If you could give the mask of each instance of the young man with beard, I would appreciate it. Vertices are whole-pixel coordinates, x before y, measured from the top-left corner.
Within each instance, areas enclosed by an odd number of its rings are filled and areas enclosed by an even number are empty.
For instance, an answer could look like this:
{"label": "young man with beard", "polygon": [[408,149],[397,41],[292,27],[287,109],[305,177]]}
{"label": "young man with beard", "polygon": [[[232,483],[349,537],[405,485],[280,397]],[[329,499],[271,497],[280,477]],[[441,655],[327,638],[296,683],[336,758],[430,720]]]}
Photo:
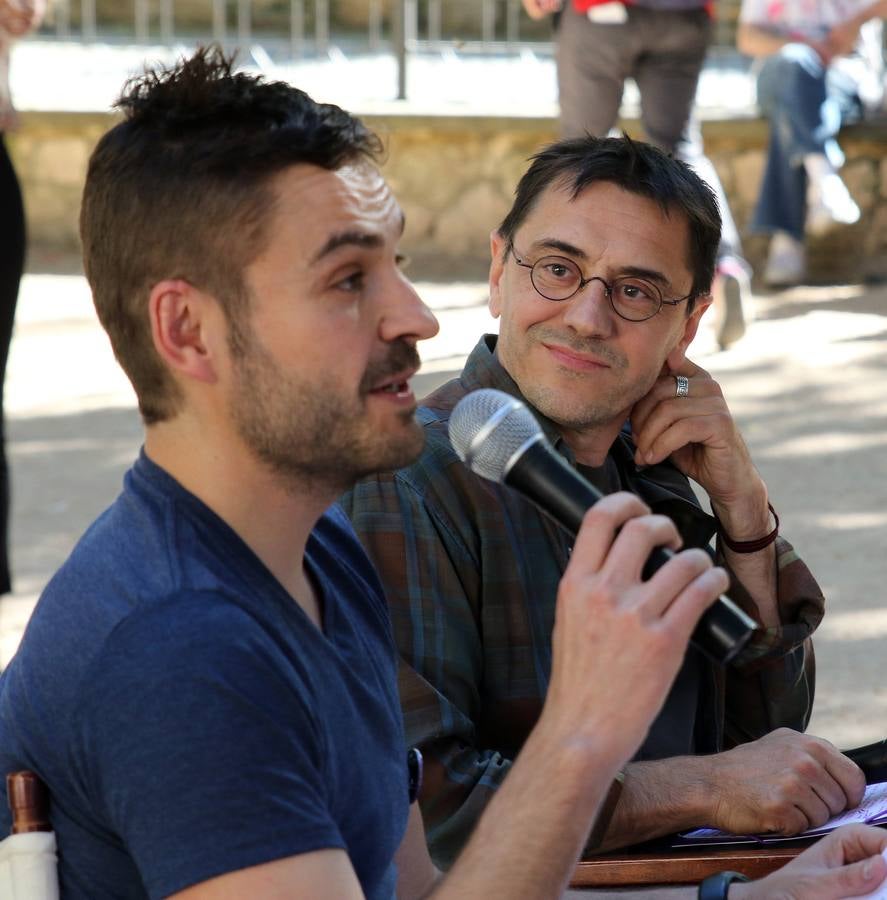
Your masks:
{"label": "young man with beard", "polygon": [[[760,631],[734,666],[718,670],[692,646],[661,712],[635,758],[614,783],[592,846],[614,848],[704,824],[742,833],[773,831],[793,835],[859,803],[865,784],[859,769],[825,741],[804,734],[813,695],[812,633],[823,614],[823,596],[809,572],[779,532],[766,485],[755,467],[715,380],[685,355],[710,298],[721,221],[712,193],[687,166],[652,147],[628,139],[585,138],[558,142],[537,155],[518,185],[512,210],[492,236],[489,309],[500,320],[499,335],[483,336],[458,377],[427,397],[417,414],[426,431],[426,447],[417,463],[393,473],[376,475],[360,483],[343,501],[385,584],[402,658],[401,689],[407,739],[426,754],[426,782],[420,798],[434,860],[444,868],[453,862],[542,712],[552,670],[551,644],[558,581],[576,552],[571,537],[515,492],[477,477],[459,461],[446,436],[449,414],[462,395],[479,388],[496,388],[526,400],[559,453],[604,493],[627,490],[676,523],[685,545],[705,548],[716,533],[718,560],[731,574],[730,596],[759,622]],[[710,497],[713,516],[702,511],[689,484],[692,478]]]}
{"label": "young man with beard", "polygon": [[[93,525],[42,595],[18,653],[0,681],[0,766],[35,770],[50,789],[63,898],[268,898],[468,896],[551,897],[565,885],[608,781],[641,739],[679,664],[690,629],[727,580],[700,551],[681,552],[646,585],[630,574],[656,545],[680,546],[673,526],[624,493],[591,515],[561,589],[553,675],[545,713],[466,856],[436,888],[417,809],[408,814],[408,780],[395,678],[395,654],[380,586],[343,514],[328,505],[356,477],[414,459],[423,441],[408,380],[417,368],[416,342],[434,333],[437,325],[397,267],[403,216],[374,163],[378,143],[359,121],[288,86],[233,73],[225,59],[202,52],[170,72],[137,79],[121,101],[127,116],[100,141],[90,163],[81,217],[85,260],[99,315],[136,390],[146,427],[144,450],[126,478],[122,495]],[[879,832],[856,830],[837,836],[775,885],[823,875],[832,898],[873,886],[887,874]],[[622,633],[632,646],[615,652],[607,636]],[[658,670],[657,681],[637,677],[643,663]],[[605,671],[616,682],[600,692]],[[740,885],[753,898],[763,889]]]}
{"label": "young man with beard", "polygon": [[[126,118],[101,139],[90,161],[81,221],[85,266],[100,318],[135,389],[146,428],[143,452],[127,475],[121,497],[93,525],[42,595],[18,652],[0,682],[0,761],[3,771],[34,769],[50,788],[64,897],[393,897],[399,873],[404,896],[426,890],[433,878],[417,811],[408,823],[408,775],[387,610],[375,573],[334,499],[360,476],[410,463],[423,445],[409,380],[419,366],[416,341],[434,335],[438,324],[399,270],[402,212],[375,165],[380,143],[357,119],[289,87],[235,73],[221,56],[202,52],[168,73],[150,73],[130,86],[120,101]],[[647,654],[658,661],[664,681],[671,680],[693,622],[725,585],[725,576],[697,551],[680,554],[654,586],[609,570],[610,550],[643,557],[655,543],[679,547],[675,530],[624,495],[602,510],[563,589],[563,637],[546,721],[495,821],[503,852],[471,851],[440,894],[464,898],[466,889],[539,897],[565,884],[610,777],[641,737],[665,690],[635,683],[632,672]],[[580,653],[592,615],[613,620],[602,632],[630,628],[637,642],[630,655],[602,651],[594,663]],[[620,702],[602,702],[595,687],[605,662],[624,674]],[[624,722],[612,739],[589,725],[606,713]],[[615,529],[631,518],[631,535],[615,538]]]}

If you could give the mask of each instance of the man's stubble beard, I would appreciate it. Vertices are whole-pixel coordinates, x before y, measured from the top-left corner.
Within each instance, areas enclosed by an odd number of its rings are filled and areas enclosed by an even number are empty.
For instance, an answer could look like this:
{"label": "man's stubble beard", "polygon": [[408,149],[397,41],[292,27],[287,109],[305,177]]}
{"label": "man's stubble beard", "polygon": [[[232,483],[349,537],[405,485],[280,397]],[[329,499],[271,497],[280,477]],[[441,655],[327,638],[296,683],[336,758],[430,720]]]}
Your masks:
{"label": "man's stubble beard", "polygon": [[524,373],[521,366],[514,366],[516,372],[511,374],[523,395],[532,406],[561,428],[579,432],[585,432],[610,426],[624,417],[624,413],[648,392],[659,375],[655,371],[641,383],[627,384],[618,379],[619,374],[627,372],[628,362],[624,355],[602,340],[571,335],[541,324],[532,327],[525,336],[525,347],[517,355],[528,355],[533,346],[541,352],[549,352],[542,347],[543,342],[564,346],[577,353],[592,354],[608,364],[611,372],[617,375],[616,382],[608,384],[605,376],[601,376],[594,396],[585,401],[593,375],[572,371],[564,367],[560,369],[562,378],[575,383],[577,391],[573,396],[567,389],[549,387],[540,379]]}
{"label": "man's stubble beard", "polygon": [[233,354],[236,377],[230,412],[237,432],[249,449],[293,492],[310,491],[339,495],[361,478],[379,471],[390,471],[407,465],[419,457],[424,441],[424,435],[412,412],[401,413],[401,427],[396,434],[374,430],[366,417],[366,398],[370,387],[389,375],[418,365],[417,350],[404,342],[393,343],[385,358],[370,362],[355,395],[331,392],[330,383],[323,378],[283,372],[254,337],[241,331]]}

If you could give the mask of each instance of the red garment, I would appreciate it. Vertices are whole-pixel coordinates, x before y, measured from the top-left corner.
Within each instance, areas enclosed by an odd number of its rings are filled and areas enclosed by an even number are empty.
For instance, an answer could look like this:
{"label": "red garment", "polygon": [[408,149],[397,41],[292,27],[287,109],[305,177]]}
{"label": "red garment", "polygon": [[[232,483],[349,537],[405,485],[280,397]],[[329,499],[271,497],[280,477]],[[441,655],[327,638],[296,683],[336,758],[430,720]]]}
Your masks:
{"label": "red garment", "polygon": [[[590,8],[613,2],[615,0],[572,0],[573,6],[578,13],[586,13]],[[714,18],[714,0],[708,0],[702,5],[712,19]],[[634,0],[617,0],[627,6],[633,5]]]}
{"label": "red garment", "polygon": [[[573,0],[573,5],[577,12],[583,13],[592,7],[612,2],[614,0]],[[632,0],[619,0],[625,5],[631,5]]]}

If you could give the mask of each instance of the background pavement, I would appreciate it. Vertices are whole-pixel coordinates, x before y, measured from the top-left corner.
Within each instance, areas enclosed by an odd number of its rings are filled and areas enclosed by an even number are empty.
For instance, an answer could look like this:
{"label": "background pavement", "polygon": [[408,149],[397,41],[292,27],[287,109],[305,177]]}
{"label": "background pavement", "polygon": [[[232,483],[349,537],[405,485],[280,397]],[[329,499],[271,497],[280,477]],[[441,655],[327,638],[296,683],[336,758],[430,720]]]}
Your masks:
{"label": "background pavement", "polygon": [[[327,52],[309,52],[295,61],[270,42],[255,41],[248,50],[238,52],[238,63],[271,79],[289,80],[320,102],[332,102],[362,114],[410,113],[550,117],[557,114],[556,70],[550,43],[524,44],[517,53],[491,49],[483,52],[445,45],[438,52],[430,49],[411,51],[407,69],[407,101],[397,101],[397,70],[394,56],[370,52],[335,35]],[[11,74],[11,88],[19,110],[106,111],[116,99],[126,78],[142,73],[145,65],[170,64],[192,51],[194,43],[146,46],[108,41],[93,44],[59,41],[37,34],[17,44]],[[755,114],[755,80],[748,75],[751,61],[731,48],[718,47],[711,50],[697,90],[697,107],[705,118]],[[629,79],[623,100],[623,114],[638,115],[639,96],[635,83]],[[63,78],[46,78],[46,71],[65,73]]]}
{"label": "background pavement", "polygon": [[[829,614],[816,639],[819,674],[813,730],[844,748],[887,737],[887,689],[883,669],[887,658],[887,556],[884,549],[887,530],[887,287],[844,286],[801,288],[757,298],[758,316],[744,340],[726,352],[717,352],[710,329],[703,327],[694,347],[696,361],[717,375],[770,489],[784,532],[817,574],[829,599]],[[91,520],[117,495],[123,473],[138,451],[142,433],[130,386],[114,361],[108,343],[96,320],[85,281],[80,275],[30,274],[24,278],[6,388],[8,447],[13,483],[12,546],[15,592],[0,601],[0,663],[11,657],[39,592]],[[414,386],[420,396],[457,371],[481,332],[496,329],[486,310],[486,289],[482,283],[421,283],[418,289],[441,318],[441,335],[423,346],[424,367]]]}

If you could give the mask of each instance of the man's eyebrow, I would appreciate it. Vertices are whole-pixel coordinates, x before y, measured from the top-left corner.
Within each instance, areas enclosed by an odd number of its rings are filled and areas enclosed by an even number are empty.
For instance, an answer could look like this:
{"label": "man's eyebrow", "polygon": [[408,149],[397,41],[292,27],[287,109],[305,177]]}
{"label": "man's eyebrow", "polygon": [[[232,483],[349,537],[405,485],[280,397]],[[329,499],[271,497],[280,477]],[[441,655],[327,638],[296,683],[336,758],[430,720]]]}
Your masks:
{"label": "man's eyebrow", "polygon": [[670,280],[665,274],[660,271],[636,266],[627,266],[619,270],[618,277],[635,277],[654,282],[666,288],[672,288]]}
{"label": "man's eyebrow", "polygon": [[[587,253],[580,248],[560,239],[546,237],[533,242],[530,249],[534,251],[554,251],[583,260],[589,259]],[[617,273],[617,277],[633,277],[642,278],[660,285],[665,288],[671,288],[670,279],[661,271],[640,266],[626,266],[619,269]]]}
{"label": "man's eyebrow", "polygon": [[588,258],[587,254],[580,248],[560,239],[546,237],[533,242],[530,249],[537,251],[550,250],[559,252],[572,257],[577,257],[584,260]]}
{"label": "man's eyebrow", "polygon": [[[348,230],[331,235],[319,252],[312,258],[311,265],[315,264],[328,255],[343,246],[353,246],[370,249],[375,249],[384,245],[384,239],[381,235],[355,230]],[[405,229],[405,214],[401,211],[399,215],[399,229],[401,236]]]}
{"label": "man's eyebrow", "polygon": [[321,249],[311,260],[311,265],[315,264],[336,250],[344,246],[355,246],[361,248],[375,249],[383,245],[384,241],[381,235],[358,231],[346,231],[331,235]]}

